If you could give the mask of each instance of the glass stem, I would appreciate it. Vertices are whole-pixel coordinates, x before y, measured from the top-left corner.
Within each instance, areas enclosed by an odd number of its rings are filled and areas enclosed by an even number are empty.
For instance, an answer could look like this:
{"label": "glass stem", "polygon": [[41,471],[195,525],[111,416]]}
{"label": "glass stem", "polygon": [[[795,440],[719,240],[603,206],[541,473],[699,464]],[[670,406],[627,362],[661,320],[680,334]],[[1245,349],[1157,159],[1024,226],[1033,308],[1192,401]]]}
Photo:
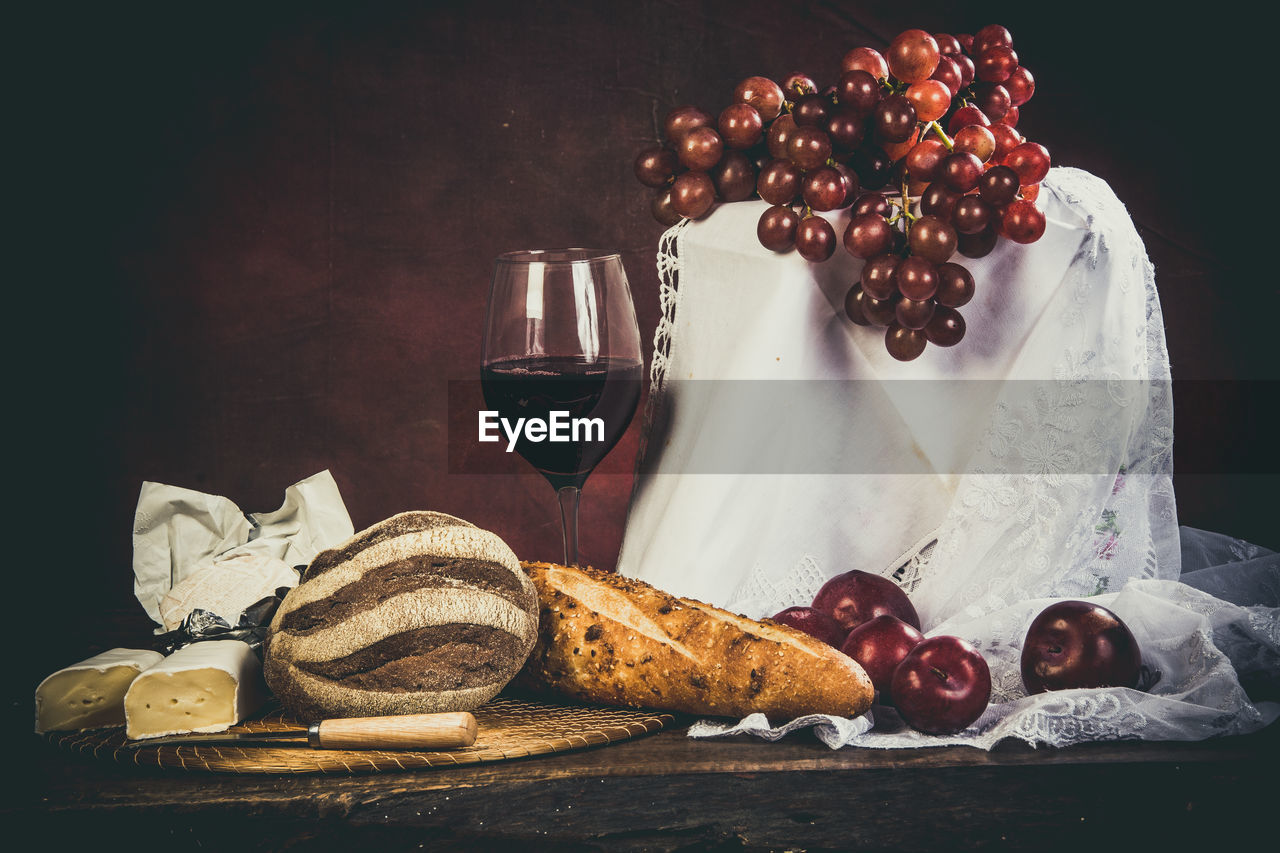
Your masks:
{"label": "glass stem", "polygon": [[565,554],[564,561],[565,566],[578,566],[578,515],[580,495],[580,488],[573,486],[564,486],[557,491],[561,513],[564,549]]}

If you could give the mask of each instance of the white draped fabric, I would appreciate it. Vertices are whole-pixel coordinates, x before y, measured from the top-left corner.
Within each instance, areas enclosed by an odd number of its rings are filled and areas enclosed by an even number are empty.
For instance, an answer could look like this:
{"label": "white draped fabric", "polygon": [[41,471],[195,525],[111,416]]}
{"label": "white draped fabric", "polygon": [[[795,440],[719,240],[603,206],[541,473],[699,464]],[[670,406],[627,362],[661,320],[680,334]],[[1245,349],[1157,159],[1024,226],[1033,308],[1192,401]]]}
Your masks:
{"label": "white draped fabric", "polygon": [[[1264,597],[1232,604],[1179,582],[1183,569],[1171,476],[1173,427],[1169,365],[1153,269],[1126,210],[1104,182],[1077,169],[1053,169],[1037,202],[1049,220],[1044,238],[1028,247],[1003,241],[983,259],[957,258],[978,281],[975,299],[961,310],[969,332],[955,348],[930,347],[915,361],[900,364],[885,352],[882,330],[855,326],[844,316],[843,299],[862,264],[843,251],[823,265],[765,251],[754,237],[763,202],[723,205],[704,221],[679,225],[665,234],[658,258],[663,316],[657,335],[645,437],[618,570],[667,590],[760,618],[809,601],[825,579],[854,568],[890,576],[907,590],[929,634],[957,634],[977,644],[991,665],[995,690],[988,713],[955,741],[988,747],[1007,735],[1057,745],[1090,739],[1198,737],[1257,728],[1270,714],[1249,703],[1232,664],[1247,647],[1274,664],[1280,644],[1280,600],[1265,600],[1265,587],[1279,587],[1280,558],[1263,551],[1245,587]],[[1140,640],[1153,682],[1144,690],[1079,691],[1026,698],[1017,675],[1017,655],[1027,623],[1053,599],[1095,596],[1122,615]],[[833,742],[889,746],[945,742],[895,728],[882,708],[880,726],[833,726]],[[1247,636],[1234,651],[1220,647],[1225,636]],[[838,235],[848,215],[829,214]]]}

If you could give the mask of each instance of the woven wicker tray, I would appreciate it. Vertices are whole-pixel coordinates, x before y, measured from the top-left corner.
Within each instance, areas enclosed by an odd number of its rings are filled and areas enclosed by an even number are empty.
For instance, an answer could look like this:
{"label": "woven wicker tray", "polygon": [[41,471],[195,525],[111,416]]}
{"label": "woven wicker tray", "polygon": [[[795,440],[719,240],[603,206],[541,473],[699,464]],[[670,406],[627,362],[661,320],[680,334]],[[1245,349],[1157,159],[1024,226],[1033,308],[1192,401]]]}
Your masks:
{"label": "woven wicker tray", "polygon": [[[520,696],[501,695],[474,712],[480,729],[474,746],[446,751],[325,750],[302,747],[242,746],[161,746],[126,750],[123,727],[77,732],[57,732],[46,735],[50,742],[63,749],[121,763],[195,771],[243,774],[287,774],[320,773],[353,774],[455,766],[551,754],[619,742],[673,725],[676,718],[670,714],[598,706],[557,704]],[[277,709],[233,727],[231,731],[256,732],[303,728],[302,724]]]}

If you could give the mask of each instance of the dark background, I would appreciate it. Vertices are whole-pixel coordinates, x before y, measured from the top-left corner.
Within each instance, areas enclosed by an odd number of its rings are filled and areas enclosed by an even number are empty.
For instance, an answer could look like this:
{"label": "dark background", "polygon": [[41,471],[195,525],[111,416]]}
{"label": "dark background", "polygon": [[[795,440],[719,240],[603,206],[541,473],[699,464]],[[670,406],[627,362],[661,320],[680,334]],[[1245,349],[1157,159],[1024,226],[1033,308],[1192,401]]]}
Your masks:
{"label": "dark background", "polygon": [[[107,646],[145,642],[150,624],[132,596],[129,535],[138,488],[147,478],[228,496],[249,512],[277,509],[285,486],[326,467],[334,473],[357,529],[405,509],[440,509],[499,532],[523,558],[556,558],[559,526],[551,489],[537,475],[452,477],[447,470],[447,380],[475,378],[492,257],[506,249],[595,244],[623,251],[646,346],[659,316],[654,256],[660,231],[630,165],[671,107],[691,102],[717,113],[741,77],[804,70],[821,82],[834,81],[841,55],[858,44],[880,48],[905,27],[968,33],[991,21],[1007,25],[1038,86],[1018,129],[1051,148],[1055,164],[1080,166],[1110,181],[1135,218],[1157,271],[1177,392],[1175,478],[1181,522],[1277,547],[1274,430],[1276,291],[1273,241],[1262,235],[1275,156],[1254,122],[1267,103],[1254,78],[1272,72],[1245,22],[1226,5],[1193,17],[1104,6],[1013,4],[755,2],[473,3],[219,3],[80,8],[63,5],[15,22],[8,176],[14,277],[10,282],[10,420],[18,429],[10,504],[12,632],[27,650],[12,708],[29,715],[30,686],[49,671]],[[587,484],[583,514],[583,558],[611,567],[621,539],[639,418],[610,465]]]}

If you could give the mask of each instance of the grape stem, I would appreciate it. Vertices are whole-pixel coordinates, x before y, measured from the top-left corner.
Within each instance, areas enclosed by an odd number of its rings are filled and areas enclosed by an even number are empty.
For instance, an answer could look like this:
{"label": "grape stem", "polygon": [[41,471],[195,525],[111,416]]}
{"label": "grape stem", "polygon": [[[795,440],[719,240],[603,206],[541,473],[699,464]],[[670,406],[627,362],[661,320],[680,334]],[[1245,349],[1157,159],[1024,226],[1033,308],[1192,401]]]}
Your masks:
{"label": "grape stem", "polygon": [[910,228],[915,219],[911,212],[908,178],[904,170],[901,182],[900,195],[902,216],[905,220],[904,233],[909,233]]}
{"label": "grape stem", "polygon": [[954,150],[953,140],[946,134],[936,120],[929,122],[925,129],[925,132],[933,131],[939,138],[949,152]]}

